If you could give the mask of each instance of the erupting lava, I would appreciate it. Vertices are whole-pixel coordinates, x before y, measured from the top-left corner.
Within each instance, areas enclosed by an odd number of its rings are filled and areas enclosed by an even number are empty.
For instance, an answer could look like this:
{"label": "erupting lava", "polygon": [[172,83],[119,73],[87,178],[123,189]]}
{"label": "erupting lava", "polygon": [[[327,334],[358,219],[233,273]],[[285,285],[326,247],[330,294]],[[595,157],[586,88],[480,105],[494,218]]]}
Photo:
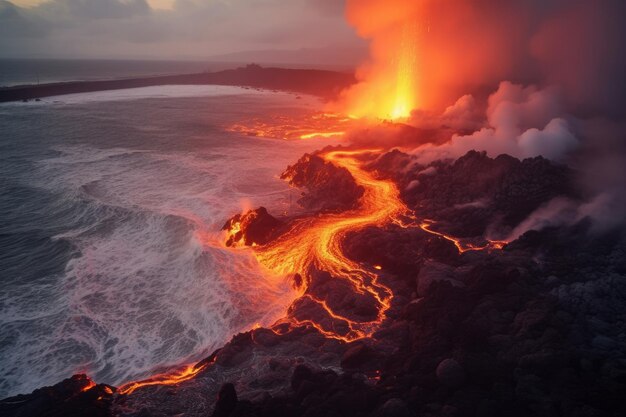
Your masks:
{"label": "erupting lava", "polygon": [[[399,54],[397,59],[396,80],[396,85],[395,94],[392,99],[391,111],[389,113],[391,120],[409,118],[412,110],[416,108],[415,85],[415,48],[414,37],[410,25],[406,24],[403,28],[403,31]],[[384,108],[380,110],[384,115],[386,110]]]}
{"label": "erupting lava", "polygon": [[359,82],[345,91],[336,106],[343,111],[356,117],[378,120],[402,120],[410,117],[412,111],[418,107],[419,78],[418,69],[418,33],[430,28],[417,22],[413,17],[420,14],[421,2],[397,0],[347,0],[346,5],[346,13],[348,21],[356,30],[358,35],[370,42],[370,59],[358,68],[356,76]]}

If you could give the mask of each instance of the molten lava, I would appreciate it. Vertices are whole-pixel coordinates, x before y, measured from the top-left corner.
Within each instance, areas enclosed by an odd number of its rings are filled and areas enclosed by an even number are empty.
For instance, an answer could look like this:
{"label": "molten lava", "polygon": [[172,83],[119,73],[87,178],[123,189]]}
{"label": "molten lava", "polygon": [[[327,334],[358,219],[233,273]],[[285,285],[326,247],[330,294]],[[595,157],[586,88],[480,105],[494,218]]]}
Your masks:
{"label": "molten lava", "polygon": [[300,139],[305,140],[315,138],[331,138],[343,136],[347,130],[354,126],[357,121],[355,119],[336,113],[325,112],[327,113],[315,112],[298,117],[293,117],[282,115],[268,115],[263,117],[259,117],[231,125],[226,127],[226,131],[238,133],[253,137],[257,137],[292,140]]}
{"label": "molten lava", "polygon": [[[291,315],[278,323],[286,321],[296,326],[307,325],[314,327],[327,336],[348,342],[361,338],[371,336],[384,319],[393,297],[391,290],[380,282],[376,273],[347,258],[344,254],[342,246],[344,239],[349,233],[357,231],[369,226],[381,226],[388,223],[391,219],[408,211],[399,196],[398,189],[392,181],[376,179],[372,174],[363,169],[357,156],[378,151],[379,150],[365,150],[353,151],[339,150],[325,153],[321,155],[325,160],[349,170],[358,185],[362,186],[365,190],[358,209],[337,213],[297,219],[289,230],[274,241],[264,246],[256,248],[256,258],[275,274],[297,274],[304,277],[303,296],[320,306],[330,318],[345,323],[348,331],[338,332],[330,328],[325,328],[316,321],[299,319]],[[377,316],[375,320],[363,322],[353,320],[332,309],[326,302],[306,293],[306,283],[312,269],[328,272],[334,279],[343,279],[351,285],[356,293],[370,296],[377,305]]]}
{"label": "molten lava", "polygon": [[402,1],[373,1],[347,0],[347,16],[351,25],[355,27],[360,36],[370,41],[370,59],[359,68],[356,75],[359,82],[342,93],[341,99],[331,107],[356,117],[380,120],[402,120],[410,117],[412,111],[418,107],[418,85],[417,34],[421,27],[416,21],[407,17],[414,14],[419,7],[418,2]]}
{"label": "molten lava", "polygon": [[[274,275],[297,277],[300,295],[293,304],[287,316],[275,323],[272,330],[277,334],[283,334],[293,328],[305,326],[314,328],[326,337],[348,342],[372,336],[385,319],[393,298],[391,289],[379,281],[380,265],[373,265],[370,269],[346,257],[342,245],[347,235],[370,226],[383,226],[391,222],[403,227],[418,227],[425,232],[453,242],[460,252],[479,250],[501,249],[507,242],[491,241],[484,245],[465,243],[460,239],[432,230],[433,221],[427,220],[406,226],[401,219],[406,216],[414,219],[401,199],[396,185],[390,180],[379,179],[372,173],[365,170],[359,156],[381,152],[376,149],[364,150],[339,150],[329,151],[320,155],[326,161],[348,170],[357,184],[364,189],[358,208],[344,212],[297,218],[289,224],[289,228],[275,239],[260,245],[248,239],[245,225],[258,217],[259,209],[236,216],[226,224],[226,237],[228,246],[252,246],[257,260]],[[369,297],[376,307],[376,317],[372,320],[357,320],[330,306],[327,300],[321,299],[307,290],[315,271],[326,271],[333,279],[344,280],[355,294]],[[158,385],[174,385],[190,380],[215,361],[215,356],[208,361],[183,367],[174,371],[156,375],[141,381],[130,382],[120,387],[118,394],[130,394],[142,387]],[[313,317],[298,317],[296,306],[305,302],[314,305],[327,318]]]}
{"label": "molten lava", "polygon": [[471,251],[494,250],[492,249],[501,250],[509,243],[507,241],[491,240],[485,239],[486,243],[479,245],[469,242],[465,242],[461,239],[435,231],[430,227],[435,223],[431,220],[426,219],[418,226],[426,232],[443,238],[453,243],[460,253]]}
{"label": "molten lava", "polygon": [[81,392],[85,392],[90,390],[96,386],[96,384],[94,381],[87,377],[85,377],[87,383],[81,390]]}
{"label": "molten lava", "polygon": [[[392,99],[391,110],[389,113],[391,120],[400,119],[405,119],[411,116],[411,111],[417,107],[415,93],[416,89],[415,82],[416,78],[415,69],[415,48],[414,37],[410,25],[405,25],[403,29],[402,39],[397,59],[397,67],[395,71],[396,88]],[[378,111],[383,114],[387,111],[384,107]]]}
{"label": "molten lava", "polygon": [[118,389],[118,393],[123,395],[127,394],[131,394],[137,389],[148,386],[161,385],[175,385],[190,380],[214,362],[215,358],[213,360],[208,362],[203,362],[193,365],[188,365],[174,371],[155,375],[144,380],[130,382],[122,386]]}

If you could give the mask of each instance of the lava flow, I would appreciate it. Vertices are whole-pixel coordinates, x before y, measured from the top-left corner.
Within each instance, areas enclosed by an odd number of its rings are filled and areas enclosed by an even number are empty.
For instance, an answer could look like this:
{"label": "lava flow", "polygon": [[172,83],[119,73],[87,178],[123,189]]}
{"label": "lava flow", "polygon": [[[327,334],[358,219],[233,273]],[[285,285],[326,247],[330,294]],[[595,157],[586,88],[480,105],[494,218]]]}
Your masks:
{"label": "lava flow", "polygon": [[158,374],[144,380],[138,381],[132,381],[122,386],[118,389],[118,394],[131,394],[137,389],[148,386],[161,385],[175,385],[189,380],[205,369],[215,361],[215,356],[208,361],[203,361],[194,365],[188,365],[174,371]]}
{"label": "lava flow", "polygon": [[419,228],[426,232],[440,237],[453,243],[461,254],[470,251],[478,251],[494,249],[499,250],[504,248],[509,242],[506,241],[485,239],[486,243],[479,245],[473,243],[465,242],[461,239],[432,230],[431,227],[434,222],[431,220],[425,219],[419,224]]}
{"label": "lava flow", "polygon": [[[385,224],[395,217],[406,212],[407,208],[400,199],[398,189],[392,181],[376,179],[373,175],[362,168],[357,156],[380,151],[374,150],[363,150],[355,151],[339,150],[325,153],[321,156],[326,160],[349,170],[355,180],[365,191],[361,198],[360,208],[337,214],[327,214],[315,217],[302,218],[295,221],[290,230],[272,242],[262,246],[254,245],[255,255],[262,265],[278,274],[298,274],[305,278],[299,300],[307,300],[320,306],[332,320],[342,322],[348,330],[340,333],[331,328],[326,328],[314,320],[297,318],[292,315],[278,321],[275,326],[287,323],[290,327],[311,326],[327,337],[349,342],[372,335],[384,319],[393,297],[392,291],[378,280],[378,275],[346,257],[342,250],[342,242],[348,233],[360,230],[365,227]],[[362,322],[353,320],[333,310],[326,302],[306,293],[306,283],[312,268],[330,273],[334,278],[346,280],[358,294],[370,295],[377,304],[378,313],[375,320]],[[214,357],[208,360],[173,371],[153,376],[144,380],[130,382],[119,388],[118,394],[127,395],[142,387],[158,385],[175,385],[193,378],[215,361]],[[241,222],[235,222],[227,234],[232,240],[242,227]],[[243,245],[243,239],[233,239]]]}
{"label": "lava flow", "polygon": [[[364,189],[358,208],[340,213],[331,213],[294,219],[289,230],[270,242],[259,245],[251,242],[257,260],[274,274],[298,276],[303,277],[300,288],[300,297],[293,303],[309,302],[318,306],[332,323],[339,323],[339,326],[325,326],[319,318],[297,318],[292,307],[288,316],[280,320],[273,326],[276,332],[286,324],[289,329],[304,326],[311,326],[327,337],[349,342],[372,336],[385,319],[393,298],[392,290],[379,281],[380,266],[376,265],[369,269],[346,257],[343,252],[342,244],[347,235],[370,226],[382,226],[391,222],[406,227],[399,219],[410,212],[401,199],[396,185],[390,180],[379,179],[363,168],[359,156],[381,152],[376,149],[364,150],[335,150],[320,154],[323,159],[349,171],[356,183]],[[369,297],[376,305],[377,314],[375,319],[367,321],[356,320],[330,306],[327,301],[319,298],[307,291],[314,271],[325,271],[334,279],[341,279],[350,285],[355,294]],[[119,389],[119,394],[131,394],[138,388],[155,385],[174,385],[191,379],[210,365],[216,358],[184,367],[175,371],[157,375],[141,381],[129,382]],[[453,242],[460,253],[473,250],[501,249],[506,242],[492,241],[480,246],[467,243],[431,229],[432,221],[424,220],[420,224],[407,227],[419,227],[424,231]],[[242,220],[232,222],[226,234],[231,246],[248,246],[244,237],[246,217]]]}
{"label": "lava flow", "polygon": [[[392,181],[376,179],[372,174],[363,169],[357,156],[378,151],[379,150],[360,150],[356,151],[338,150],[328,152],[321,155],[325,160],[348,170],[354,178],[357,184],[365,189],[358,208],[341,213],[326,214],[296,220],[289,231],[267,245],[256,248],[255,253],[258,260],[273,272],[281,274],[297,274],[304,277],[304,297],[317,304],[333,319],[341,322],[347,326],[347,331],[339,332],[324,327],[315,321],[298,319],[291,315],[278,323],[287,322],[294,325],[311,325],[327,336],[348,342],[370,336],[382,322],[393,298],[391,290],[378,281],[378,275],[346,257],[343,253],[342,243],[347,234],[360,230],[368,226],[380,226],[386,224],[393,218],[407,211],[406,207],[399,197],[398,189]],[[356,293],[369,296],[376,302],[378,313],[376,319],[364,322],[353,320],[332,309],[326,302],[306,293],[306,284],[313,269],[328,272],[334,279],[343,279],[351,285]]]}
{"label": "lava flow", "polygon": [[247,136],[291,140],[305,140],[315,138],[334,138],[344,136],[346,132],[358,122],[353,118],[337,113],[324,112],[315,112],[310,114],[306,114],[300,117],[271,114],[224,127],[226,131],[239,133]]}

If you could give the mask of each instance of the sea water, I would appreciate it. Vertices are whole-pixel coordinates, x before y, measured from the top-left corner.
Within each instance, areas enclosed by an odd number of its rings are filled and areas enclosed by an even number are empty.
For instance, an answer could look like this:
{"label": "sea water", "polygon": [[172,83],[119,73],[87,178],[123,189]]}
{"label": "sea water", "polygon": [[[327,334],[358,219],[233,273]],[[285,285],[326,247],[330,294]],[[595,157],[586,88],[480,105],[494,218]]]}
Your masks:
{"label": "sea water", "polygon": [[282,315],[295,295],[286,277],[270,277],[247,250],[228,250],[219,244],[219,231],[226,219],[246,206],[265,206],[274,213],[287,211],[294,192],[277,176],[303,153],[324,146],[329,142],[264,139],[227,132],[224,127],[272,111],[298,115],[320,107],[312,97],[297,101],[291,94],[262,92],[232,87],[198,86],[168,86],[54,97],[38,102],[2,104],[0,112],[0,398],[52,384],[81,371],[97,381],[113,385],[148,376],[163,367],[200,360],[235,334],[258,324],[266,325]]}

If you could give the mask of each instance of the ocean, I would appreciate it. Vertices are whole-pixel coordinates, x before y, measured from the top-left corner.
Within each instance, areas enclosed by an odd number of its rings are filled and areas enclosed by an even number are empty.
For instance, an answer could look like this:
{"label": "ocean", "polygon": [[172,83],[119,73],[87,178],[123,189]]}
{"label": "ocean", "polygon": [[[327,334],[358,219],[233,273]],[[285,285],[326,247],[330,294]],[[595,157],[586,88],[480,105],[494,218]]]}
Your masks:
{"label": "ocean", "polygon": [[178,74],[199,73],[207,71],[218,71],[236,67],[241,65],[233,63],[194,61],[118,60],[79,60],[57,59],[0,59],[0,87],[28,84],[73,81],[88,81]]}
{"label": "ocean", "polygon": [[298,195],[277,176],[303,153],[328,145],[329,140],[289,141],[251,137],[225,131],[224,126],[273,111],[297,116],[321,107],[313,97],[296,100],[293,95],[214,86],[168,86],[54,97],[38,102],[1,104],[0,114],[0,398],[27,392],[41,386],[53,384],[77,372],[86,372],[97,381],[114,385],[151,375],[166,366],[193,362],[206,356],[237,333],[258,324],[266,325],[282,315],[295,295],[286,277],[274,277],[263,271],[249,251],[225,249],[221,244],[219,231],[226,219],[245,208],[263,205],[275,213],[291,210],[290,201]]}

